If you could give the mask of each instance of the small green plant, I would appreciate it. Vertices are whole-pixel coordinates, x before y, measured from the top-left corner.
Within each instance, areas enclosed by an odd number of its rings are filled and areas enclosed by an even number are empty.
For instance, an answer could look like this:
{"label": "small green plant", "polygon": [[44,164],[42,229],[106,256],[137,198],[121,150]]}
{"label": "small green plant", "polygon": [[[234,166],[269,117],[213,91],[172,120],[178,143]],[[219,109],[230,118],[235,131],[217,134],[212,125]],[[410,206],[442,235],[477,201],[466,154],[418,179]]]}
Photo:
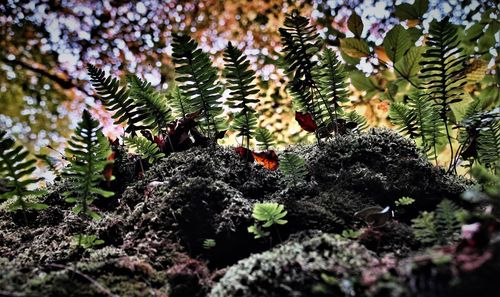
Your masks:
{"label": "small green plant", "polygon": [[111,150],[108,139],[103,135],[102,130],[97,121],[93,119],[88,111],[84,110],[81,122],[79,122],[74,135],[68,142],[68,146],[66,150],[70,164],[63,170],[62,174],[68,181],[70,185],[69,190],[63,194],[67,203],[77,203],[73,210],[77,215],[81,213],[98,220],[101,217],[96,213],[90,207],[96,196],[101,196],[107,198],[113,196],[113,192],[100,189],[99,185],[105,178],[103,174],[104,168],[113,161],[108,160]]}
{"label": "small green plant", "polygon": [[255,132],[255,139],[257,142],[257,146],[262,150],[268,150],[275,145],[275,141],[272,134],[267,129],[263,128],[257,128]]}
{"label": "small green plant", "polygon": [[161,93],[154,89],[149,82],[142,80],[137,75],[128,75],[127,80],[130,87],[130,98],[132,98],[137,105],[140,114],[144,115],[142,122],[150,129],[155,131],[159,135],[168,135],[166,130],[168,125],[173,119],[171,110],[168,106],[166,97]]}
{"label": "small green plant", "polygon": [[178,75],[176,80],[183,95],[188,97],[194,110],[201,111],[201,115],[200,128],[205,132],[205,136],[212,140],[215,144],[220,131],[224,131],[226,128],[225,122],[221,116],[223,111],[221,103],[221,88],[217,81],[217,70],[213,67],[208,55],[199,48],[197,42],[191,39],[188,35],[180,34],[173,35],[173,60],[176,65],[176,71]]}
{"label": "small green plant", "polygon": [[25,198],[29,196],[34,197],[38,197],[46,192],[42,190],[30,190],[29,187],[33,187],[42,179],[30,177],[36,168],[35,164],[36,160],[32,159],[28,159],[29,153],[21,146],[17,146],[12,138],[6,137],[6,132],[0,129],[0,178],[2,189],[0,193],[0,199],[14,199],[14,202],[10,204],[8,209],[11,211],[21,210],[27,224],[26,211],[29,209],[41,210],[47,208],[47,205],[26,200]]}
{"label": "small green plant", "polygon": [[88,65],[88,73],[91,78],[91,82],[100,97],[103,104],[107,110],[114,113],[115,124],[127,123],[126,124],[125,132],[136,136],[137,131],[147,128],[141,123],[147,116],[147,114],[142,113],[134,100],[129,97],[130,91],[125,84],[120,82],[117,78],[113,78],[110,76],[106,76],[104,71],[92,65]]}
{"label": "small green plant", "polygon": [[400,197],[395,203],[396,206],[407,206],[413,204],[415,201],[416,200],[410,197]]}
{"label": "small green plant", "polygon": [[188,97],[183,94],[178,86],[174,85],[167,97],[168,104],[172,109],[176,117],[180,118],[185,119],[187,115],[195,111]]}
{"label": "small green plant", "polygon": [[342,237],[348,239],[357,239],[362,233],[362,232],[358,230],[359,231],[351,230],[353,229],[349,229],[347,230],[343,230],[341,234]]}
{"label": "small green plant", "polygon": [[98,238],[94,235],[89,235],[79,234],[73,237],[73,242],[72,244],[77,247],[81,247],[86,250],[88,249],[92,249],[97,246],[104,244],[104,240],[102,240]]}
{"label": "small green plant", "polygon": [[207,250],[209,250],[215,247],[216,245],[216,241],[213,239],[205,239],[203,242],[203,248]]}
{"label": "small green plant", "polygon": [[463,215],[462,210],[449,200],[445,199],[437,205],[436,211],[430,212],[425,211],[420,214],[420,216],[412,220],[412,226],[415,235],[422,243],[429,244],[446,244],[456,239],[460,228],[460,222],[458,218],[459,215]]}
{"label": "small green plant", "polygon": [[303,181],[307,174],[308,174],[308,170],[305,161],[299,156],[295,154],[291,153],[287,153],[280,156],[280,169],[285,175],[285,180],[290,184],[296,184],[301,181]]}
{"label": "small green plant", "polygon": [[444,136],[444,127],[439,115],[439,111],[432,102],[425,98],[422,93],[416,93],[407,97],[408,104],[397,102],[391,104],[389,116],[392,123],[399,127],[400,132],[407,135],[411,138],[417,140],[423,151],[427,153],[430,158],[436,160],[438,153],[438,146],[442,144],[442,139]]}
{"label": "small green plant", "polygon": [[451,152],[450,165],[449,170],[453,169],[454,153],[452,141],[453,137],[450,130],[450,125],[455,124],[450,116],[451,108],[451,104],[462,101],[463,87],[466,82],[463,70],[464,64],[468,57],[462,54],[463,50],[459,45],[460,41],[457,35],[457,28],[449,22],[449,17],[445,17],[444,19],[438,22],[434,21],[430,24],[429,35],[426,52],[421,56],[425,59],[419,63],[422,67],[420,78],[423,81],[426,94],[429,98],[438,108],[438,114],[444,126],[444,130],[446,135]]}
{"label": "small green plant", "polygon": [[165,157],[164,153],[160,152],[159,148],[157,145],[146,138],[141,136],[134,137],[124,137],[124,143],[130,148],[135,149],[137,153],[142,157],[140,158],[146,159],[150,164],[161,159]]}
{"label": "small green plant", "polygon": [[276,227],[276,225],[283,225],[288,222],[284,218],[288,212],[284,210],[284,205],[273,202],[254,203],[254,206],[252,216],[256,222],[253,226],[248,227],[248,232],[254,234],[256,239],[269,236],[270,232],[266,231],[265,228],[269,228],[272,226]]}
{"label": "small green plant", "polygon": [[227,102],[230,108],[236,109],[237,113],[231,128],[239,133],[236,135],[242,137],[242,144],[248,151],[250,148],[250,141],[257,124],[257,118],[255,115],[255,109],[254,105],[260,101],[252,97],[259,92],[254,82],[255,78],[255,72],[249,68],[250,63],[245,55],[233,45],[229,43],[224,54],[225,66],[225,74],[230,92]]}

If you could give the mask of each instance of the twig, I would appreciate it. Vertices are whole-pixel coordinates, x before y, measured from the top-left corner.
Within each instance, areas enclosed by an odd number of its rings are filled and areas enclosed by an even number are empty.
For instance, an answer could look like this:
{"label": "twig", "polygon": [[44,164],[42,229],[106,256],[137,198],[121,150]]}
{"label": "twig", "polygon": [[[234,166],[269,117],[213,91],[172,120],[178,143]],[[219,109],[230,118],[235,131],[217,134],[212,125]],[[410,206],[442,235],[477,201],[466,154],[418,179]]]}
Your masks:
{"label": "twig", "polygon": [[119,297],[119,296],[112,293],[98,282],[89,276],[80,271],[75,268],[73,268],[59,264],[49,264],[50,268],[51,267],[59,268],[71,271],[76,274],[77,274],[82,277],[88,281],[97,288],[103,293],[109,296],[114,297]]}

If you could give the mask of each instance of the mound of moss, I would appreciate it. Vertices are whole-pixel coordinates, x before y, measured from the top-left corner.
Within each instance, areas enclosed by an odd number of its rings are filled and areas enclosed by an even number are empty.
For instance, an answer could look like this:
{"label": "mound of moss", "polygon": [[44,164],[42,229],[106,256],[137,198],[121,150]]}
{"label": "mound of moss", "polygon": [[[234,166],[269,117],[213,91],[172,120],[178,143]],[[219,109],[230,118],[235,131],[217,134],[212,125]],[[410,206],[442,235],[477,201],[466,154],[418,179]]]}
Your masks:
{"label": "mound of moss", "polygon": [[214,287],[208,296],[213,297],[240,296],[251,297],[270,296],[323,296],[317,285],[326,277],[334,278],[339,282],[338,293],[350,291],[355,292],[357,288],[356,282],[361,276],[363,267],[374,265],[377,261],[373,254],[358,243],[327,234],[321,234],[302,241],[292,241],[260,254],[253,255],[231,267]]}
{"label": "mound of moss", "polygon": [[[115,165],[117,180],[111,186],[117,195],[109,199],[99,199],[94,206],[103,217],[99,222],[93,221],[72,214],[70,205],[60,196],[66,189],[64,180],[56,182],[41,201],[49,206],[48,210],[28,213],[29,225],[25,226],[16,214],[0,211],[0,253],[13,267],[33,269],[56,263],[65,265],[85,260],[85,252],[70,245],[76,234],[93,234],[106,243],[95,249],[118,248],[128,257],[137,257],[158,271],[166,271],[179,264],[175,259],[180,254],[188,254],[190,258],[204,259],[212,269],[231,265],[251,254],[268,249],[297,232],[315,230],[332,233],[364,227],[365,223],[353,217],[354,213],[368,206],[392,206],[395,200],[403,196],[410,196],[416,200],[404,215],[396,218],[402,223],[389,225],[360,239],[367,247],[379,253],[394,252],[401,257],[419,248],[406,224],[421,209],[430,209],[444,197],[456,201],[467,185],[462,179],[447,175],[427,162],[412,142],[389,130],[375,129],[367,133],[346,135],[325,142],[318,146],[291,146],[285,151],[292,151],[302,156],[306,161],[310,173],[303,182],[290,186],[284,181],[281,171],[270,171],[257,164],[246,163],[232,148],[217,147],[204,148],[196,147],[186,151],[174,153],[141,174],[136,158],[120,150]],[[272,231],[272,238],[255,239],[246,229],[252,222],[251,214],[254,203],[271,200],[286,205],[288,223]],[[202,245],[209,238],[217,244],[210,249]],[[176,281],[181,278],[174,278],[178,289],[184,286]]]}

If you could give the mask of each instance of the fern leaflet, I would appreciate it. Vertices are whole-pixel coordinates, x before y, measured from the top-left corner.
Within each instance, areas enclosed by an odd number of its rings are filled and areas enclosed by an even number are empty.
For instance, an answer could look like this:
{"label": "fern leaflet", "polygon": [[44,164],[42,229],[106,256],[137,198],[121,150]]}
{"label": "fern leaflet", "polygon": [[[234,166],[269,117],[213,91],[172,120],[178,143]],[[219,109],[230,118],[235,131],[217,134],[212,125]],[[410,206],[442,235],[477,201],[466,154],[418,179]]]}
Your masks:
{"label": "fern leaflet", "polygon": [[280,155],[280,168],[283,172],[285,174],[285,178],[288,183],[295,184],[299,182],[304,180],[305,176],[309,173],[305,162],[302,158],[295,154],[289,153]]}
{"label": "fern leaflet", "polygon": [[115,119],[115,124],[127,123],[127,127],[125,128],[125,132],[135,135],[137,131],[147,128],[142,125],[141,121],[145,119],[147,115],[139,111],[136,104],[129,96],[130,92],[126,86],[120,87],[120,80],[105,75],[104,71],[92,65],[88,65],[88,73],[91,78],[91,82],[101,99],[107,110],[114,112],[113,118]]}
{"label": "fern leaflet", "polygon": [[257,128],[255,132],[255,138],[257,142],[259,149],[264,150],[268,150],[273,146],[275,145],[275,141],[271,133],[267,129],[263,128]]}
{"label": "fern leaflet", "polygon": [[149,82],[141,80],[140,78],[135,75],[128,75],[127,80],[130,86],[130,96],[134,101],[138,107],[140,113],[144,115],[143,121],[150,129],[154,129],[161,133],[165,131],[167,127],[167,124],[173,120],[170,108],[168,107],[166,99],[164,95],[154,89]]}
{"label": "fern leaflet", "polygon": [[131,148],[134,148],[141,157],[142,158],[147,160],[151,165],[155,161],[157,161],[166,156],[164,153],[160,152],[159,148],[157,145],[146,138],[141,136],[137,136],[135,137],[124,137],[124,141],[127,146]]}

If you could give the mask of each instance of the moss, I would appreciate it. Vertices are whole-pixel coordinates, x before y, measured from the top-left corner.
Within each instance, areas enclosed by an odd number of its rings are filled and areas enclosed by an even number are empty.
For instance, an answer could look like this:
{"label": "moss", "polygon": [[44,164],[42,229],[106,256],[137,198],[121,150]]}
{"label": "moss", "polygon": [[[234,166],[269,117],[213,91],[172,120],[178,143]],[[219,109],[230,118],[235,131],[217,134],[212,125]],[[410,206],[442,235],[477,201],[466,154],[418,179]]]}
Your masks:
{"label": "moss", "polygon": [[224,276],[214,287],[208,296],[212,297],[239,296],[251,297],[256,296],[320,296],[315,293],[314,285],[320,283],[322,274],[327,274],[334,277],[340,281],[344,280],[348,282],[361,276],[362,268],[377,262],[372,253],[357,243],[326,234],[321,234],[303,241],[291,241],[264,253],[253,255],[246,259],[242,260],[227,270]]}

